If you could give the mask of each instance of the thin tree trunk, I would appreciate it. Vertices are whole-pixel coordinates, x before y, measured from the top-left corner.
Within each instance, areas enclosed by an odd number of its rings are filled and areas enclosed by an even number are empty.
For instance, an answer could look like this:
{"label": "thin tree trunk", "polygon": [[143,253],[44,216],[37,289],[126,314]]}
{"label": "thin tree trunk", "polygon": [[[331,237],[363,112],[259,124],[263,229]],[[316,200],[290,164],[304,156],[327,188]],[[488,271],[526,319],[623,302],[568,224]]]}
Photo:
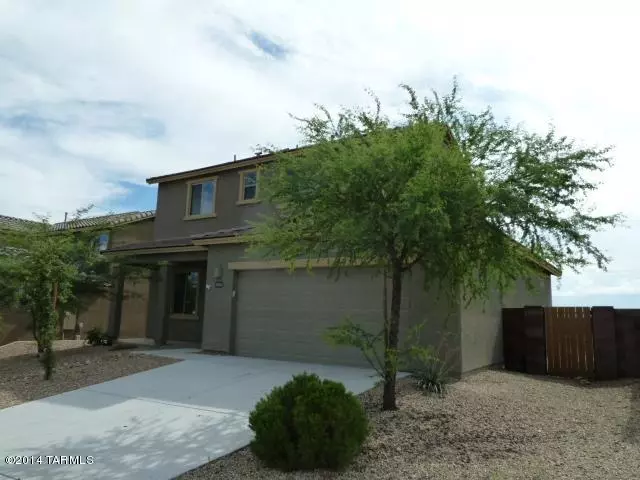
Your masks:
{"label": "thin tree trunk", "polygon": [[74,338],[80,335],[80,324],[79,326],[80,321],[79,317],[81,312],[80,311],[80,307],[78,306],[75,311],[75,315],[74,334]]}
{"label": "thin tree trunk", "polygon": [[[54,323],[53,319],[57,328],[58,322],[55,316],[57,315],[58,297],[58,283],[54,282],[53,287],[51,311],[47,319],[48,324],[47,327],[48,329],[44,345],[43,359],[42,360],[45,372],[44,380],[49,380],[51,379],[54,367],[55,359],[53,348],[53,342],[55,334],[52,330],[54,326],[48,322]],[[54,318],[50,317],[54,316]]]}
{"label": "thin tree trunk", "polygon": [[385,372],[383,396],[383,410],[393,410],[397,409],[396,402],[396,383],[398,343],[402,287],[402,264],[393,264],[392,269],[391,308],[388,325],[385,325]]}
{"label": "thin tree trunk", "polygon": [[[54,281],[53,287],[52,300],[52,304],[53,312],[57,312],[58,302],[58,283]],[[59,316],[58,314],[58,318],[56,324],[56,331],[52,340],[57,339],[58,335],[58,330],[61,334],[62,339],[64,339],[63,328],[62,329],[64,319]]]}
{"label": "thin tree trunk", "polygon": [[53,285],[53,289],[52,302],[53,302],[52,307],[54,311],[56,311],[58,298],[58,284],[56,281]]}
{"label": "thin tree trunk", "polygon": [[37,346],[37,357],[40,357],[40,355],[45,350],[40,339],[39,327],[37,319],[39,318],[39,313],[31,307],[30,311],[32,323],[32,333],[33,337],[36,342]]}

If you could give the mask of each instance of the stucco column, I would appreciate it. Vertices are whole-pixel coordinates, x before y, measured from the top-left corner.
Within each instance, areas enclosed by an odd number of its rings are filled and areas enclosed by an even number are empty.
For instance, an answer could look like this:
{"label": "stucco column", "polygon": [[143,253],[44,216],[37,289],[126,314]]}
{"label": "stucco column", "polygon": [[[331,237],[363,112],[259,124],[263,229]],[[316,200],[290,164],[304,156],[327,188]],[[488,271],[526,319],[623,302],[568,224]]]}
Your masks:
{"label": "stucco column", "polygon": [[109,316],[107,330],[107,334],[114,339],[119,338],[122,312],[123,295],[124,291],[125,275],[123,270],[119,267],[114,265],[112,271],[116,279],[115,285],[111,287],[112,289],[112,298],[110,303]]}
{"label": "stucco column", "polygon": [[155,337],[156,344],[163,345],[167,344],[169,324],[169,303],[172,297],[171,286],[172,285],[171,276],[173,273],[173,268],[170,262],[162,262],[159,264],[158,277],[159,282],[158,289],[158,304],[160,307],[160,313],[157,318],[158,323]]}

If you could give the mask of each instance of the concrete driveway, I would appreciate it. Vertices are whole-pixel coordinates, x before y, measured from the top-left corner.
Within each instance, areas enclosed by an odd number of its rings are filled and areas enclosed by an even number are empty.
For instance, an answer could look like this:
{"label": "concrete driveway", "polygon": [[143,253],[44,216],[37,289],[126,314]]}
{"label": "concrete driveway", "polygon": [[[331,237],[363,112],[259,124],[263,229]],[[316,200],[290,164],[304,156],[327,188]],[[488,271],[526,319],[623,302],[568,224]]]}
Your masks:
{"label": "concrete driveway", "polygon": [[[240,357],[203,355],[194,350],[159,350],[155,354],[184,359],[181,362],[43,399],[0,410],[0,478],[67,480],[72,479],[169,479],[248,444],[253,436],[248,427],[248,414],[258,400],[275,386],[285,383],[295,374],[305,371],[316,373],[322,377],[342,382],[354,393],[360,393],[374,386],[373,371],[355,368],[274,361]],[[24,456],[22,465],[6,465],[5,456]],[[70,466],[73,461],[84,463]]]}

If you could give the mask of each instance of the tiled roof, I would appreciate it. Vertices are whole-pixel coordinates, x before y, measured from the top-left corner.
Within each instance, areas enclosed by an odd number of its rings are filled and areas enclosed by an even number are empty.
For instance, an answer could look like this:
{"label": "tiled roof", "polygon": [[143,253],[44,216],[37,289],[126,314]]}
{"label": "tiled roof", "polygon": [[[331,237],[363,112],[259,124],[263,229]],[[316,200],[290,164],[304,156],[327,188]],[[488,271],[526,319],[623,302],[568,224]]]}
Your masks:
{"label": "tiled roof", "polygon": [[0,215],[0,229],[5,229],[18,230],[38,223],[33,221],[14,217]]}
{"label": "tiled roof", "polygon": [[148,211],[134,211],[116,214],[107,215],[83,218],[76,220],[72,220],[65,222],[60,222],[53,224],[53,230],[57,231],[69,229],[77,229],[95,227],[103,225],[108,226],[115,226],[120,224],[131,223],[155,217],[155,211],[150,210]]}
{"label": "tiled roof", "polygon": [[181,237],[179,238],[174,238],[150,241],[123,244],[109,249],[108,252],[120,252],[132,250],[141,250],[159,248],[181,247],[186,246],[192,246],[192,237]]}
{"label": "tiled roof", "polygon": [[[108,226],[113,226],[140,221],[153,218],[156,211],[150,210],[148,211],[133,211],[122,213],[83,218],[78,220],[72,220],[65,222],[59,222],[52,225],[53,231],[60,231],[68,229],[76,229],[94,227],[103,225]],[[0,229],[8,229],[17,230],[36,225],[40,222],[13,217],[0,215]]]}
{"label": "tiled roof", "polygon": [[180,237],[134,243],[130,243],[111,248],[106,252],[123,252],[137,250],[141,250],[178,247],[193,246],[193,241],[214,238],[234,237],[251,229],[251,226],[240,226],[231,228],[218,230],[194,235],[187,237]]}
{"label": "tiled roof", "polygon": [[192,235],[191,238],[194,240],[198,240],[214,238],[219,238],[235,236],[249,231],[252,227],[249,225],[243,226],[224,229]]}

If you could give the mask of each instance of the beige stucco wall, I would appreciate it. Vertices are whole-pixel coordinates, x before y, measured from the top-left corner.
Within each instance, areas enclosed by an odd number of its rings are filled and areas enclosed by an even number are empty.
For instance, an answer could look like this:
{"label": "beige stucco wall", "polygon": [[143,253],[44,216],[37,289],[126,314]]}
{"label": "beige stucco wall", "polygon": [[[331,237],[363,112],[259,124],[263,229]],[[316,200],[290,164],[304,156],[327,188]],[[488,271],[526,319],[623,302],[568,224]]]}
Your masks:
{"label": "beige stucco wall", "polygon": [[475,300],[469,305],[462,305],[461,318],[461,329],[462,373],[485,366],[502,362],[502,347],[501,302],[499,293],[495,290],[486,301]]}
{"label": "beige stucco wall", "polygon": [[[230,262],[240,261],[249,259],[246,254],[244,245],[221,245],[210,247],[208,253],[206,283],[210,286],[205,289],[205,299],[202,344],[202,348],[208,350],[230,352],[233,344],[232,317],[232,300],[234,272],[227,267]],[[223,286],[219,288],[215,288],[214,273],[215,267],[221,267]]]}
{"label": "beige stucco wall", "polygon": [[442,359],[447,361],[452,376],[458,376],[462,368],[462,362],[460,344],[460,305],[456,298],[452,302],[447,295],[441,292],[435,287],[425,288],[424,279],[424,273],[417,267],[406,277],[404,288],[407,292],[409,315],[401,322],[401,342],[405,340],[408,332],[417,325],[424,324],[421,330],[422,334],[419,340],[420,345],[433,347],[439,354]]}
{"label": "beige stucco wall", "polygon": [[87,307],[85,310],[81,312],[77,319],[80,325],[80,334],[83,335],[88,331],[94,328],[98,328],[104,332],[107,328],[111,298],[104,297],[100,297],[94,299]]}
{"label": "beige stucco wall", "polygon": [[[183,237],[200,233],[241,226],[245,225],[247,220],[256,220],[259,214],[270,212],[270,207],[264,202],[249,204],[237,205],[240,182],[240,172],[244,169],[238,169],[217,174],[217,181],[215,199],[215,217],[207,217],[195,220],[193,219],[184,221],[189,183],[198,179],[179,180],[158,185],[158,190],[156,216],[154,224],[154,239],[160,239]],[[206,175],[201,178],[211,178]]]}
{"label": "beige stucco wall", "polygon": [[493,291],[487,300],[475,300],[468,306],[462,305],[461,318],[461,329],[462,373],[490,365],[503,362],[502,325],[501,308],[517,308],[527,306],[551,306],[552,300],[550,275],[542,274],[532,279],[537,289],[529,290],[524,279],[519,279],[510,290],[501,295],[497,290]]}
{"label": "beige stucco wall", "polygon": [[31,317],[27,312],[19,310],[0,309],[0,346],[18,340],[32,340],[33,338],[31,327]]}
{"label": "beige stucco wall", "polygon": [[110,248],[127,244],[154,240],[153,239],[154,231],[154,219],[152,218],[143,221],[122,226],[113,230],[110,235]]}
{"label": "beige stucco wall", "polygon": [[517,308],[525,306],[552,306],[552,300],[551,278],[548,273],[532,279],[535,289],[533,290],[528,289],[524,278],[518,280],[508,292],[503,295],[503,304],[504,308]]}
{"label": "beige stucco wall", "polygon": [[[146,336],[147,316],[147,309],[149,298],[149,279],[141,278],[135,281],[125,280],[120,333],[120,338],[138,338]],[[121,226],[111,230],[109,242],[111,248],[130,243],[148,241],[153,239],[154,221],[153,218]],[[107,331],[110,311],[111,297],[100,297],[92,301],[85,311],[81,312],[78,321],[82,323],[81,336],[94,327],[103,331]]]}
{"label": "beige stucco wall", "polygon": [[122,310],[120,334],[120,338],[145,338],[147,335],[147,324],[150,281],[148,278],[141,278],[134,281],[125,281],[124,292],[124,297],[122,305]]}

